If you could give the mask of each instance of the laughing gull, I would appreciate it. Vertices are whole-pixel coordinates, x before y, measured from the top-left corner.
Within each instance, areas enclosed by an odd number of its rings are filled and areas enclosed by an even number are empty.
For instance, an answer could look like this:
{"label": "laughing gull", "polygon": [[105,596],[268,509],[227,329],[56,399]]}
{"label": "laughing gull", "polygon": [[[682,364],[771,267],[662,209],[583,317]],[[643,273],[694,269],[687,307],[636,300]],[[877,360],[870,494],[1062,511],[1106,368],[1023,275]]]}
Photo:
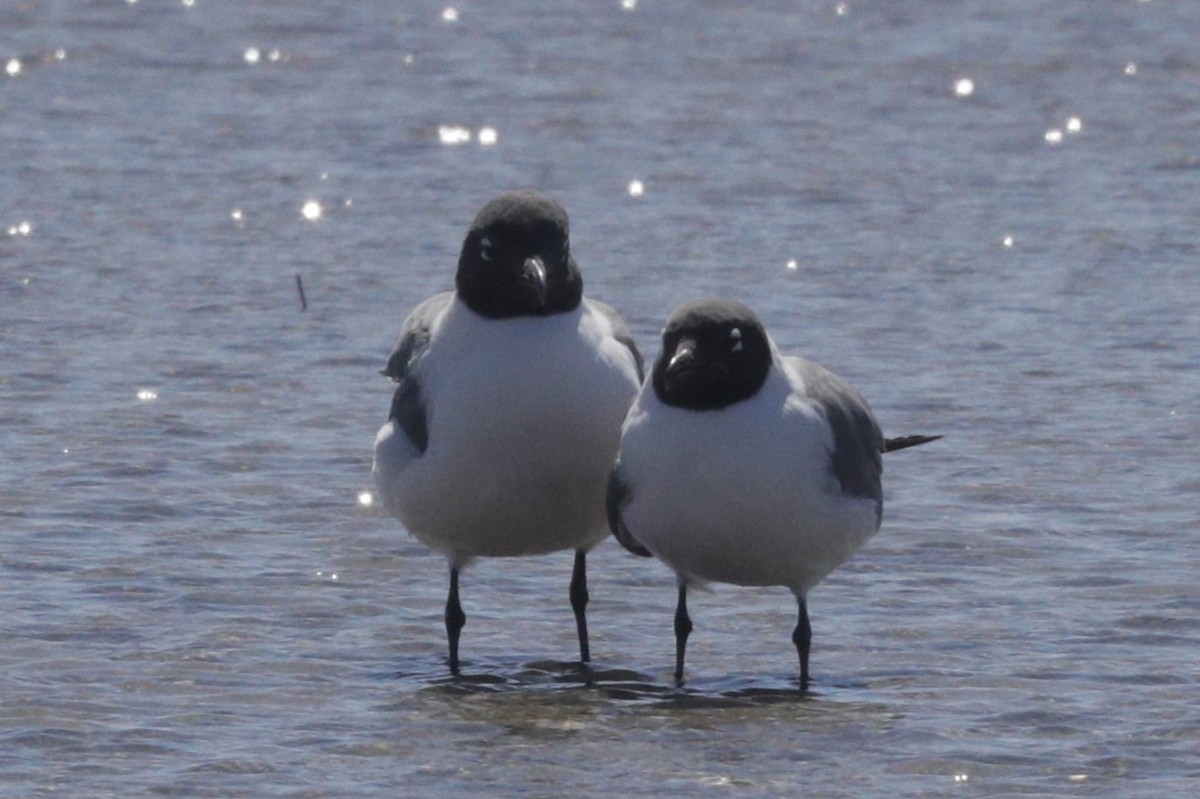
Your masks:
{"label": "laughing gull", "polygon": [[457,673],[459,635],[465,621],[458,594],[459,572],[473,557],[523,556],[573,548],[575,559],[569,594],[576,621],[582,662],[590,661],[586,619],[586,553],[606,535],[605,486],[619,443],[621,424],[642,380],[642,361],[631,334],[616,312],[605,304],[583,297],[581,274],[570,251],[567,212],[556,202],[535,192],[509,192],[485,204],[469,227],[459,258],[454,291],[438,294],[421,303],[408,317],[383,374],[398,383],[388,418],[375,439],[373,474],[384,505],[419,541],[448,556],[451,580],[445,612],[450,668]]}
{"label": "laughing gull", "polygon": [[620,453],[608,487],[609,526],[622,545],[639,556],[658,556],[678,574],[675,679],[682,683],[685,645],[692,628],[686,605],[687,586],[712,581],[751,586],[786,586],[796,595],[800,615],[792,638],[799,654],[801,690],[808,689],[811,633],[806,601],[807,593],[878,531],[882,515],[881,454],[938,439],[938,435],[885,439],[865,400],[846,381],[807,359],[782,356],[754,313],[741,303],[721,298],[688,302],[673,311],[662,333],[662,351],[624,423]]}

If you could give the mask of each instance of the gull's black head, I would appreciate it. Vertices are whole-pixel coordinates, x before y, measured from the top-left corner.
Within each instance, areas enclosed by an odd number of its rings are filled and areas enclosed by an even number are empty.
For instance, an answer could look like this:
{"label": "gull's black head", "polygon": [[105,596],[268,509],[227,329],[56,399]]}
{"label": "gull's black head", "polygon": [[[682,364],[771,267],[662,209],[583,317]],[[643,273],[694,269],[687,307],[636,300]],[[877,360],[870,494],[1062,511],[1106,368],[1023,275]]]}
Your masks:
{"label": "gull's black head", "polygon": [[473,311],[485,317],[498,319],[522,316],[543,316],[571,310],[579,305],[582,295],[582,278],[570,252],[568,216],[564,208],[549,198],[532,191],[507,192],[488,202],[478,213],[467,232],[459,259],[456,281],[457,294]]}
{"label": "gull's black head", "polygon": [[772,363],[772,356],[766,332],[754,312],[740,302],[723,299],[701,299],[685,303],[673,311],[662,333],[662,348],[652,374],[652,384],[657,397],[666,404],[698,411],[719,409],[754,396],[765,382]]}

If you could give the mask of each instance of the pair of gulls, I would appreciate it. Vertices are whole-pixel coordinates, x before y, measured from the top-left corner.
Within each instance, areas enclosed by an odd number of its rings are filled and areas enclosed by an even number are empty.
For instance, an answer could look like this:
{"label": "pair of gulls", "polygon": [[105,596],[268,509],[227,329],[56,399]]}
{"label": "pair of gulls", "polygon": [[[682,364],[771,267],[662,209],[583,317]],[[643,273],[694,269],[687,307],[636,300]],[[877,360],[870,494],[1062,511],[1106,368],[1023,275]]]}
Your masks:
{"label": "pair of gulls", "polygon": [[557,202],[534,192],[511,192],[493,199],[478,213],[465,236],[453,291],[432,296],[410,314],[383,374],[398,382],[388,419],[375,438],[373,475],[385,506],[416,538],[449,558],[450,582],[445,614],[451,671],[459,671],[459,634],[466,621],[459,599],[459,573],[475,557],[531,555],[569,549],[576,553],[569,592],[583,662],[588,662],[586,554],[611,531],[629,552],[662,559],[677,575],[675,679],[682,683],[686,640],[692,628],[686,601],[688,587],[708,581],[789,588],[798,600],[797,647],[802,690],[809,686],[810,626],[806,602],[807,593],[877,531],[882,515],[881,454],[934,439],[929,436],[885,439],[866,402],[847,382],[813,362],[781,354],[754,313],[739,301],[698,299],[675,308],[662,331],[662,349],[645,381],[643,360],[627,327],[611,307],[583,296],[581,274],[569,248],[568,215]]}

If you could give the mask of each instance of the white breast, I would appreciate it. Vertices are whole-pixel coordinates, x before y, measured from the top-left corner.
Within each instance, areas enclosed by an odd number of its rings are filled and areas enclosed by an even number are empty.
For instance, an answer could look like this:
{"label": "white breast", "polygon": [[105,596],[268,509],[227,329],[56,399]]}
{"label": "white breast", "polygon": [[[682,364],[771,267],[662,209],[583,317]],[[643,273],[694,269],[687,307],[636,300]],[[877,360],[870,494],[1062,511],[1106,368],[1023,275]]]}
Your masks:
{"label": "white breast", "polygon": [[626,422],[621,452],[621,469],[631,493],[622,517],[631,534],[685,578],[748,585],[784,585],[802,595],[854,553],[878,528],[875,502],[844,495],[828,465],[833,438],[822,415],[791,383],[777,363],[762,390],[750,399],[716,411],[691,411],[661,404],[649,387],[642,391]]}
{"label": "white breast", "polygon": [[429,446],[420,456],[393,430],[381,430],[376,449],[377,482],[388,506],[417,538],[455,558],[519,555],[592,546],[606,535],[604,497],[607,475],[618,449],[621,422],[638,388],[631,353],[611,336],[611,325],[585,303],[577,311],[540,318],[485,321],[455,301],[437,325],[429,351],[414,368],[428,416]]}

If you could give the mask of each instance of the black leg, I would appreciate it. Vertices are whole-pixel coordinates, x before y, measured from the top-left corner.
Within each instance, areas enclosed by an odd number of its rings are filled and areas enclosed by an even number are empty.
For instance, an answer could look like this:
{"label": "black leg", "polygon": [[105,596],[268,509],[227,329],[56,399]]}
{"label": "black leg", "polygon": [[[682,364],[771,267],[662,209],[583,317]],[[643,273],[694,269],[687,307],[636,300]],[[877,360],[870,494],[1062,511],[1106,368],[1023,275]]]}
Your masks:
{"label": "black leg", "polygon": [[693,628],[687,609],[686,598],[686,584],[681,582],[679,586],[677,606],[674,621],[674,628],[676,640],[676,657],[675,678],[677,683],[682,683],[686,642]]}
{"label": "black leg", "polygon": [[451,568],[449,593],[445,609],[445,624],[447,632],[449,648],[449,665],[452,673],[458,674],[459,662],[458,653],[460,632],[465,624],[466,618],[460,603],[458,585],[459,571],[455,568]]}
{"label": "black leg", "polygon": [[806,598],[801,595],[798,599],[798,622],[793,634],[792,639],[797,649],[800,663],[800,683],[801,691],[807,691],[810,683],[809,670],[809,659],[812,635],[812,631],[807,610]]}
{"label": "black leg", "polygon": [[590,662],[590,653],[587,624],[585,611],[589,598],[587,589],[586,566],[586,553],[582,550],[577,550],[575,556],[574,567],[569,592],[570,601],[575,617],[579,642],[581,662],[586,663]]}

